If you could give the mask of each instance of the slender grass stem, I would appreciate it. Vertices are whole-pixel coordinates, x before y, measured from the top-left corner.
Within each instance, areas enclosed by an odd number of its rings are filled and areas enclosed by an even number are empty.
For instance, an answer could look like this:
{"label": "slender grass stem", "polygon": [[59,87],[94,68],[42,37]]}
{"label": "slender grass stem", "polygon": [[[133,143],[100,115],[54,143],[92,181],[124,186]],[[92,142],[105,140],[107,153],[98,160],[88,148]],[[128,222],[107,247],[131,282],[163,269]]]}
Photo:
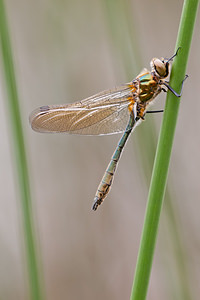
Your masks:
{"label": "slender grass stem", "polygon": [[9,124],[11,129],[12,153],[14,156],[14,160],[16,167],[16,171],[20,195],[22,213],[24,233],[29,278],[30,290],[30,299],[37,300],[42,299],[42,295],[40,282],[38,265],[36,251],[36,240],[33,223],[33,219],[30,189],[29,179],[23,133],[19,105],[19,101],[16,83],[16,79],[14,69],[13,58],[7,21],[5,9],[3,0],[0,0],[0,38],[4,72],[6,90],[8,95],[6,105],[7,107]]}
{"label": "slender grass stem", "polygon": [[[172,93],[168,92],[164,115],[156,154],[152,176],[149,193],[143,229],[136,267],[131,297],[130,300],[142,300],[146,298],[150,274],[157,235],[160,216],[166,184],[172,148],[178,113],[180,102]],[[184,2],[175,51],[179,47],[181,47],[177,57],[175,58],[172,69],[170,81],[170,86],[174,88],[176,91],[180,91],[181,87],[181,83],[185,75],[194,26],[199,2],[198,0],[185,0]]]}

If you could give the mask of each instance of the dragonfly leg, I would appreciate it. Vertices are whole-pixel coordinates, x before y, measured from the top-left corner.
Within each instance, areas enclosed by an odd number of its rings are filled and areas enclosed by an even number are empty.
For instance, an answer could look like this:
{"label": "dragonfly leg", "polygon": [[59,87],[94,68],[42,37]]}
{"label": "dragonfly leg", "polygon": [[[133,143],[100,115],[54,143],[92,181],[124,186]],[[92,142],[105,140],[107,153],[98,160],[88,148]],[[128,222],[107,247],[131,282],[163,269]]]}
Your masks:
{"label": "dragonfly leg", "polygon": [[146,111],[146,113],[160,113],[165,111],[163,110],[154,110],[150,111]]}
{"label": "dragonfly leg", "polygon": [[168,62],[172,61],[175,56],[177,56],[178,52],[181,48],[182,47],[178,47],[178,48],[173,56],[168,59]]}
{"label": "dragonfly leg", "polygon": [[182,82],[181,91],[180,93],[177,93],[173,88],[168,85],[166,81],[162,83],[177,97],[181,97],[183,89],[184,82],[188,77],[188,75],[185,75],[185,77]]}
{"label": "dragonfly leg", "polygon": [[133,108],[132,115],[133,113],[133,118],[136,122],[137,118],[137,102],[135,102]]}

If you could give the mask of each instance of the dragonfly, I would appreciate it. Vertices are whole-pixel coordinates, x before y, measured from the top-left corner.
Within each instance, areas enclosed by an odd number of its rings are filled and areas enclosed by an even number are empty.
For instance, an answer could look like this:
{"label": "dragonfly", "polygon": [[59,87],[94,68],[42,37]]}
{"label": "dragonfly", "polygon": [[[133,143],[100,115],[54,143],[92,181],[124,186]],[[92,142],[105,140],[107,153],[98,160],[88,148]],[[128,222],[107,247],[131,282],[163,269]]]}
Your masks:
{"label": "dragonfly", "polygon": [[78,102],[70,104],[58,105],[49,105],[40,107],[31,113],[30,118],[30,122],[32,129],[38,132],[46,133],[63,132],[71,134],[92,135],[106,135],[110,134],[123,133],[105,172],[96,192],[92,208],[95,212],[109,193],[115,172],[123,149],[131,132],[145,119],[145,114],[159,111],[148,111],[147,109],[157,95],[164,91],[170,90],[176,97],[182,96],[183,83],[187,76],[187,74],[182,82],[180,95],[169,85],[169,81],[166,80],[170,72],[170,63],[177,54],[179,47],[175,54],[168,59],[160,58],[153,58],[150,63],[151,70],[150,71],[145,68],[141,71],[137,77],[130,82],[110,90],[104,91]]}

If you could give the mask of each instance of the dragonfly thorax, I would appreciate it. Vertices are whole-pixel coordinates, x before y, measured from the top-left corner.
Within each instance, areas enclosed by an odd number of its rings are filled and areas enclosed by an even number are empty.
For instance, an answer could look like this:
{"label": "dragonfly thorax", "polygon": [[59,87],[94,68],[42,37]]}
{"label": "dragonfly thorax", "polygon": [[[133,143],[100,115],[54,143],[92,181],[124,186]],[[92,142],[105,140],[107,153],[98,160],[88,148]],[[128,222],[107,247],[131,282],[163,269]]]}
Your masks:
{"label": "dragonfly thorax", "polygon": [[153,58],[151,61],[150,65],[151,67],[152,73],[156,73],[154,74],[159,78],[166,78],[169,74],[169,60],[160,59],[156,58]]}

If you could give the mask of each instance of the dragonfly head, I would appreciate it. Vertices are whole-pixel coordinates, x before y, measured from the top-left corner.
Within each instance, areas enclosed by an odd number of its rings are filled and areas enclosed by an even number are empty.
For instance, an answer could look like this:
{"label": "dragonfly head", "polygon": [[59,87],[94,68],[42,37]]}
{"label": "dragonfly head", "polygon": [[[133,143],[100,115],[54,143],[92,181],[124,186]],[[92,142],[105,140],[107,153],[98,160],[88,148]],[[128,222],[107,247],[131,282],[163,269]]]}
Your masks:
{"label": "dragonfly head", "polygon": [[152,72],[156,74],[155,75],[159,78],[163,78],[162,79],[167,77],[169,74],[169,60],[166,60],[162,58],[161,59],[155,58],[154,57],[151,61],[150,65],[151,67]]}

